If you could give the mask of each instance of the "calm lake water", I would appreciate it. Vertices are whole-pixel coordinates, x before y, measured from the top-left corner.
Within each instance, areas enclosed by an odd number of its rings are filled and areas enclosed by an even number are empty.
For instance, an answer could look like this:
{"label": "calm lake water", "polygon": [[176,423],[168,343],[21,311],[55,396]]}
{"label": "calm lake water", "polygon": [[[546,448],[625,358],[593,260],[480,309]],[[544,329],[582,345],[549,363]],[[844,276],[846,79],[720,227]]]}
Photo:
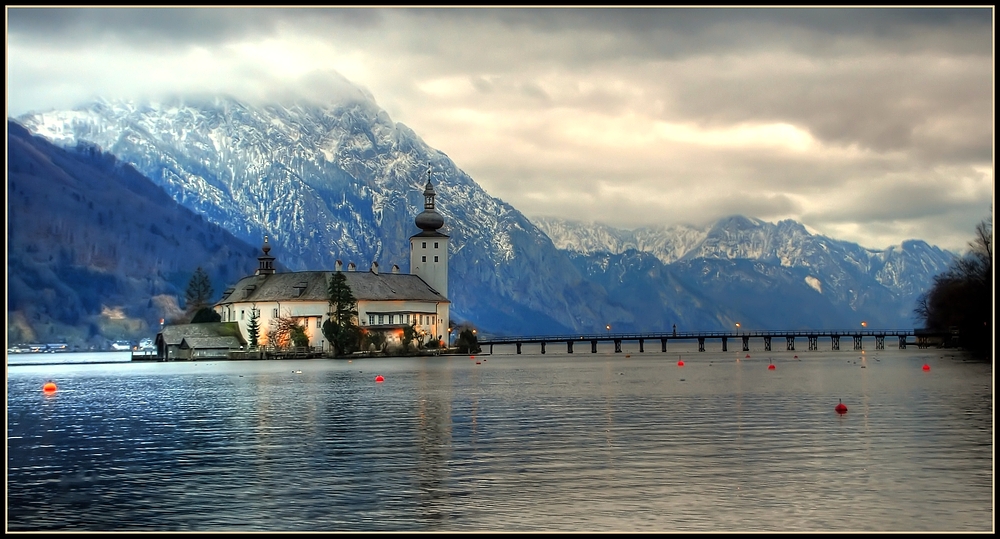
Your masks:
{"label": "calm lake water", "polygon": [[[624,352],[579,353],[496,350],[493,355],[390,359],[30,365],[8,366],[7,531],[637,531],[940,531],[993,532],[993,368],[950,350],[749,352],[699,352],[675,346],[667,353],[631,350],[626,342]],[[59,386],[53,395],[41,391],[49,379]],[[833,409],[841,399],[849,411],[841,416]]]}

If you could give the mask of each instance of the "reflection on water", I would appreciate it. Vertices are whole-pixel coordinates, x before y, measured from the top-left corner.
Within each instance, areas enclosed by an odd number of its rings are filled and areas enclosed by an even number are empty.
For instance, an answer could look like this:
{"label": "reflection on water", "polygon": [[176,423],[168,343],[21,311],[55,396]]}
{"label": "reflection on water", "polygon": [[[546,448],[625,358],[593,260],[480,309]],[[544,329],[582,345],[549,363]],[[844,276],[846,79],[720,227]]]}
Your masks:
{"label": "reflection on water", "polygon": [[[513,355],[389,359],[20,366],[8,367],[8,530],[231,531],[992,531],[992,367],[936,350],[804,352],[701,353],[676,349],[670,353]],[[59,385],[56,394],[44,395],[41,386],[49,378]],[[839,398],[850,408],[846,415],[833,412]]]}

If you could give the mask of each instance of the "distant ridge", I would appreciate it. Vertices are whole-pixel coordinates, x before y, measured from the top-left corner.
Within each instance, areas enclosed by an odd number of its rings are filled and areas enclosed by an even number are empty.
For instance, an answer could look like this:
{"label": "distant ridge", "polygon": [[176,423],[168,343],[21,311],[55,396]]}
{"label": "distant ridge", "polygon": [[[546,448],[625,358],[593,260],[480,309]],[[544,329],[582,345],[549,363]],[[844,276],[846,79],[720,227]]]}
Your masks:
{"label": "distant ridge", "polygon": [[360,94],[332,103],[254,106],[224,97],[156,103],[98,101],[77,109],[19,116],[28,129],[70,148],[81,142],[100,146],[149,177],[176,201],[252,245],[268,233],[277,258],[291,269],[316,270],[332,268],[337,258],[366,269],[372,262],[408,268],[407,238],[414,232],[413,217],[421,207],[421,191],[429,167],[452,246],[449,291],[453,316],[495,334],[550,334],[587,333],[611,324],[624,331],[655,331],[674,324],[708,330],[747,320],[768,328],[850,327],[864,320],[888,327],[912,327],[915,298],[955,256],[918,240],[882,251],[870,251],[853,244],[810,235],[801,224],[789,220],[775,224],[737,215],[706,228],[670,227],[623,231],[605,227],[540,220],[533,222],[505,202],[490,196],[443,153],[426,145],[410,128],[395,122],[373,100]]}
{"label": "distant ridge", "polygon": [[[760,329],[813,328],[851,327],[863,320],[882,327],[912,327],[916,297],[929,288],[934,276],[946,270],[957,255],[915,239],[884,250],[865,249],[859,245],[808,233],[802,224],[787,219],[776,224],[742,216],[729,216],[703,228],[677,226],[629,230],[562,219],[535,219],[536,223],[561,250],[568,252],[582,272],[631,305],[659,318],[659,325],[672,325],[674,319],[697,326],[728,328],[737,321]],[[691,314],[701,311],[698,305],[714,305],[714,311],[692,320]],[[799,324],[781,327],[780,322]]]}

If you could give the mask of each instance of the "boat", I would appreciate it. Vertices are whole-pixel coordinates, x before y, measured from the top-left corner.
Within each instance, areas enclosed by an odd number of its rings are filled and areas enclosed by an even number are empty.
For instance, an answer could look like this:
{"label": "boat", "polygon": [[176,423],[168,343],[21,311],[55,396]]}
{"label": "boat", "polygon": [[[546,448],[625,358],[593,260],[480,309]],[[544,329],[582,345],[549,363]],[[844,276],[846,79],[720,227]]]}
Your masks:
{"label": "boat", "polygon": [[132,346],[130,342],[123,340],[116,340],[111,345],[112,350],[119,351],[125,351],[132,350]]}

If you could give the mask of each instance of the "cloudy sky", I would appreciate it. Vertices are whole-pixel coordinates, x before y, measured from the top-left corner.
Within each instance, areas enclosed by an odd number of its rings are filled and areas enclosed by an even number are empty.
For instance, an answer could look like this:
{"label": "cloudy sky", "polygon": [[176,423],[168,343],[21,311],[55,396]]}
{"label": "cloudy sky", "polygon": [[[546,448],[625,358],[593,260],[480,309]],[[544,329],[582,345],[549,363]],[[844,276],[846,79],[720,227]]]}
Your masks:
{"label": "cloudy sky", "polygon": [[533,8],[143,9],[7,9],[7,116],[71,107],[94,97],[152,99],[185,92],[223,92],[251,102],[297,98],[332,99],[343,90],[343,78],[365,89],[393,120],[407,125],[488,191],[531,217],[554,216],[624,227],[681,224],[701,225],[737,213],[773,222],[794,218],[816,233],[881,249],[915,237],[946,249],[963,252],[981,218],[992,219],[994,123],[993,8],[961,9],[733,9],[628,8],[548,9]]}

